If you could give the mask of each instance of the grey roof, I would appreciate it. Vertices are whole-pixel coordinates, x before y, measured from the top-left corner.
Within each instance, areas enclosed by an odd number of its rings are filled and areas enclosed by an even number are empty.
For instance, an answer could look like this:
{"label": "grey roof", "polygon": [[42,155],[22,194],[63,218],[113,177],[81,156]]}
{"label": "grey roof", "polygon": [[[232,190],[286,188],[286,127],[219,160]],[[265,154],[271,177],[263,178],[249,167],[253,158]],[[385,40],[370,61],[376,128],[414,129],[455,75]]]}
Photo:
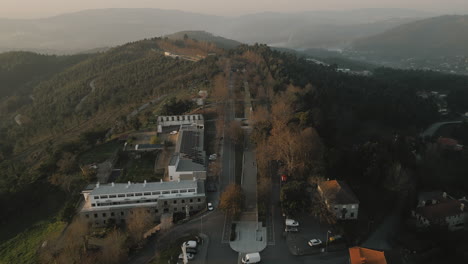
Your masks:
{"label": "grey roof", "polygon": [[177,171],[204,171],[206,170],[205,166],[187,159],[180,159],[177,167]]}
{"label": "grey roof", "polygon": [[[127,184],[123,183],[115,183],[113,187],[112,184],[103,184],[96,188],[91,192],[91,195],[116,194],[123,193],[127,193],[146,192],[171,190],[178,189],[182,189],[197,188],[198,184],[197,181],[173,181],[171,182],[150,182],[145,184],[145,187],[143,183],[133,183],[128,186]],[[196,192],[200,193],[200,189]]]}
{"label": "grey roof", "polygon": [[175,153],[171,158],[170,163],[169,161],[169,166],[175,166],[178,158],[179,157],[179,153]]}

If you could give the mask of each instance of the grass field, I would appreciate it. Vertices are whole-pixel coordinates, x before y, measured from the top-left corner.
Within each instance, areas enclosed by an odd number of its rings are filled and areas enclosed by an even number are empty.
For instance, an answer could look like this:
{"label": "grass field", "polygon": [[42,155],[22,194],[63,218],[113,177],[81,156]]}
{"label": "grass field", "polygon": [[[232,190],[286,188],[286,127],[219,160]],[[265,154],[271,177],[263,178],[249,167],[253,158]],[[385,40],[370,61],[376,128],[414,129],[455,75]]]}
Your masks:
{"label": "grass field", "polygon": [[79,160],[80,164],[84,164],[99,163],[103,162],[111,156],[118,148],[123,147],[122,143],[118,142],[117,140],[113,140],[95,147],[96,148],[90,149],[92,150],[87,151],[80,155]]}
{"label": "grass field", "polygon": [[0,263],[3,264],[17,263],[26,264],[30,264],[38,263],[37,254],[37,250],[45,240],[51,237],[59,235],[65,226],[65,222],[41,222],[28,229],[11,239],[0,245]]}

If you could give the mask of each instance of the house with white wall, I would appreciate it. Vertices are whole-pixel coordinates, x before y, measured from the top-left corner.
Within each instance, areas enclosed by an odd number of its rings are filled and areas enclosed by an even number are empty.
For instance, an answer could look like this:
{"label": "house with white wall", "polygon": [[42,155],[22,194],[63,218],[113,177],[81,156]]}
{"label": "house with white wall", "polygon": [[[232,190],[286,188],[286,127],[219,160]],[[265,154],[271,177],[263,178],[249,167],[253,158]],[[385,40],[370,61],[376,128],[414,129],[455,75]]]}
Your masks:
{"label": "house with white wall", "polygon": [[347,184],[344,181],[330,180],[328,181],[324,181],[318,184],[318,191],[323,198],[326,204],[332,212],[336,214],[337,219],[347,220],[352,219],[358,219],[359,201],[353,192]]}

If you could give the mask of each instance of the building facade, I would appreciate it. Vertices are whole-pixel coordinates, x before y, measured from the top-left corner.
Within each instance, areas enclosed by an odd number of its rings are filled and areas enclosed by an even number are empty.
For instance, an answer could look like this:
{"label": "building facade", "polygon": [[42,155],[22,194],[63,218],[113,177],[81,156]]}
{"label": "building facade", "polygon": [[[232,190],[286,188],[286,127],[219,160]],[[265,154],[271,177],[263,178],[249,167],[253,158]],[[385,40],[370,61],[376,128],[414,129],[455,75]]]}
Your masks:
{"label": "building facade", "polygon": [[359,201],[348,185],[342,181],[331,180],[329,181],[325,181],[317,185],[318,191],[323,198],[326,204],[332,212],[336,214],[337,219],[347,220],[350,219],[358,219]]}
{"label": "building facade", "polygon": [[152,215],[155,221],[158,220],[163,213],[193,212],[202,210],[206,208],[206,199],[204,185],[204,181],[194,180],[189,181],[159,182],[129,183],[125,184],[119,183],[114,183],[102,185],[88,186],[82,193],[84,197],[84,203],[80,213],[81,217],[96,226],[102,226],[107,224],[112,221],[116,223],[124,223],[127,218],[132,217],[137,208],[142,208]]}
{"label": "building facade", "polygon": [[196,115],[189,115],[167,116],[158,116],[158,133],[160,133],[163,131],[162,127],[173,126],[188,125],[195,124],[199,125],[204,126],[204,120],[203,115],[199,114],[194,114]]}

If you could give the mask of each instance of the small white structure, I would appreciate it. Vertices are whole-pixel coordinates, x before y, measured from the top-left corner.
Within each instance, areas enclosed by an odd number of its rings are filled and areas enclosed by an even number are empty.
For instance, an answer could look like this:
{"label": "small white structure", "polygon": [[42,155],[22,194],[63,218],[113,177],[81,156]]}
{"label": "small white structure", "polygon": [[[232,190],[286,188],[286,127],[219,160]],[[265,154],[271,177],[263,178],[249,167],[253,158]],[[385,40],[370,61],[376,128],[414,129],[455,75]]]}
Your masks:
{"label": "small white structure", "polygon": [[338,219],[358,219],[359,201],[348,185],[344,181],[330,180],[319,183],[317,189],[324,199],[328,207],[334,212],[335,212]]}

